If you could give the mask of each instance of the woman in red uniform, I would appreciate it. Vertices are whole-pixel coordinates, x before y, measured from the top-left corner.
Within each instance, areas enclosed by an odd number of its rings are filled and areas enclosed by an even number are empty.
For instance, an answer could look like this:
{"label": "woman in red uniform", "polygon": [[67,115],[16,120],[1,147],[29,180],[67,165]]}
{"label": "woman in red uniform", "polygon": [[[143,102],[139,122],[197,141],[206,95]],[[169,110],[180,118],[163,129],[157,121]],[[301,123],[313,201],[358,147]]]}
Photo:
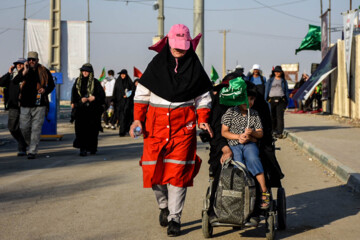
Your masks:
{"label": "woman in red uniform", "polygon": [[143,171],[143,183],[145,188],[153,188],[160,210],[159,222],[162,227],[168,226],[167,232],[168,236],[180,236],[180,220],[185,200],[187,186],[192,186],[194,178],[198,172],[202,161],[196,154],[196,121],[200,128],[208,131],[212,137],[212,132],[207,122],[210,113],[211,99],[209,91],[213,87],[194,50],[202,34],[191,40],[189,30],[183,23],[172,26],[167,36],[149,49],[159,52],[149,64],[141,78],[137,87],[134,99],[134,120],[129,133],[134,137],[134,128],[141,127],[144,139],[143,154],[140,161]]}

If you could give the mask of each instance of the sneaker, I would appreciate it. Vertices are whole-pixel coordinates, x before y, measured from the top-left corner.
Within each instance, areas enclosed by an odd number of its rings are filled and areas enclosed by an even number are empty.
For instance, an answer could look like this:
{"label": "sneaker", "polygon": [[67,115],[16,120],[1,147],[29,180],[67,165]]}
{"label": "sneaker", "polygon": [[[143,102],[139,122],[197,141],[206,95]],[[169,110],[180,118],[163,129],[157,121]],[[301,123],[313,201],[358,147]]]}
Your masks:
{"label": "sneaker", "polygon": [[31,159],[35,159],[36,157],[36,155],[31,153],[30,153],[26,156],[29,156],[26,158]]}
{"label": "sneaker", "polygon": [[104,128],[108,129],[110,126],[109,125],[105,125]]}
{"label": "sneaker", "polygon": [[111,127],[112,130],[116,130],[116,128],[113,124]]}
{"label": "sneaker", "polygon": [[19,157],[26,156],[26,154],[27,156],[26,151],[21,151],[17,153],[18,158]]}
{"label": "sneaker", "polygon": [[259,217],[252,217],[245,223],[245,227],[257,227],[259,225],[260,219]]}
{"label": "sneaker", "polygon": [[305,111],[301,110],[296,112],[298,114],[307,113]]}
{"label": "sneaker", "polygon": [[165,227],[167,227],[169,223],[167,218],[169,214],[169,212],[168,208],[163,208],[165,209],[160,209],[159,219],[160,225],[160,226]]}
{"label": "sneaker", "polygon": [[179,236],[181,232],[180,227],[180,223],[175,222],[177,221],[171,220],[169,223],[167,231],[167,235],[170,237],[172,237]]}

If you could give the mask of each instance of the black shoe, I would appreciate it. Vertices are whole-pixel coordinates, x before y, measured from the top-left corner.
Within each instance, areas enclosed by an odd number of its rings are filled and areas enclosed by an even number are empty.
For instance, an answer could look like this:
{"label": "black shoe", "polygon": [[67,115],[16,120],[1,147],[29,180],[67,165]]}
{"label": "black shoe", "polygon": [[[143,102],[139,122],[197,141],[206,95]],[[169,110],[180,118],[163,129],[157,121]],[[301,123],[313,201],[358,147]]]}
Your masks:
{"label": "black shoe", "polygon": [[27,156],[26,151],[22,151],[18,152],[17,156],[19,157],[26,156],[26,154]]}
{"label": "black shoe", "polygon": [[283,134],[276,134],[275,137],[279,139],[283,139],[284,138]]}
{"label": "black shoe", "polygon": [[35,159],[36,157],[36,155],[31,153],[30,153],[26,156],[29,156],[26,158],[31,159]]}
{"label": "black shoe", "polygon": [[160,209],[159,219],[160,225],[160,226],[165,227],[167,227],[169,223],[167,218],[169,214],[169,212],[168,208],[163,208],[165,209]]}
{"label": "black shoe", "polygon": [[260,217],[252,217],[245,223],[245,227],[256,227],[258,226],[260,221]]}
{"label": "black shoe", "polygon": [[180,227],[180,223],[178,223],[173,220],[172,219],[169,223],[167,231],[167,235],[171,237],[179,236],[181,232]]}
{"label": "black shoe", "polygon": [[86,156],[87,154],[86,150],[80,150],[80,156]]}

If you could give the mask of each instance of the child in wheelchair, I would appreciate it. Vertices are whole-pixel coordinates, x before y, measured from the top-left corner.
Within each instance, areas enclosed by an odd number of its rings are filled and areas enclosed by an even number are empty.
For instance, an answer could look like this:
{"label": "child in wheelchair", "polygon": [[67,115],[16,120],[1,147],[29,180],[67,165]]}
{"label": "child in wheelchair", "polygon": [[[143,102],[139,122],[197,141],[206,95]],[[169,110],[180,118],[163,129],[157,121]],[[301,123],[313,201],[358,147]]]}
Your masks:
{"label": "child in wheelchair", "polygon": [[221,133],[227,140],[231,150],[233,153],[233,157],[234,161],[243,163],[251,174],[255,177],[259,184],[262,192],[261,203],[260,207],[263,211],[269,208],[270,198],[270,193],[269,193],[266,185],[264,172],[259,155],[259,150],[256,142],[263,137],[263,129],[260,117],[257,111],[250,108],[254,105],[256,97],[256,88],[249,81],[246,85],[246,92],[243,92],[237,96],[239,103],[239,105],[229,108],[223,116],[221,121],[222,125]]}

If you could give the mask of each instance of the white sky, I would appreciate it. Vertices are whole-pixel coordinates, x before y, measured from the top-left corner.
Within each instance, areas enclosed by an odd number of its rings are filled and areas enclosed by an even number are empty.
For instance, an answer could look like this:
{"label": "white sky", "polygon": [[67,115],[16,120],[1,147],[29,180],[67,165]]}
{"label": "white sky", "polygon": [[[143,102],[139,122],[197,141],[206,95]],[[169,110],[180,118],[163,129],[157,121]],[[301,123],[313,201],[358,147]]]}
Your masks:
{"label": "white sky", "polygon": [[[205,69],[209,73],[212,64],[221,77],[222,70],[223,35],[218,31],[226,29],[231,31],[227,34],[227,53],[226,57],[227,69],[232,69],[239,63],[248,71],[254,63],[260,64],[267,78],[273,66],[285,63],[300,63],[300,74],[304,71],[309,73],[311,63],[319,63],[321,59],[320,51],[302,51],[295,55],[295,49],[299,47],[302,40],[307,33],[309,24],[320,26],[320,0],[205,0]],[[113,69],[117,72],[124,68],[128,69],[131,78],[134,65],[143,72],[155,53],[146,48],[152,44],[152,37],[157,34],[157,18],[158,12],[153,10],[152,5],[155,1],[141,0],[129,0],[128,5],[122,0],[90,0],[91,36],[91,61],[95,70],[95,76],[99,76],[103,67],[107,70]],[[0,11],[0,74],[5,74],[12,62],[22,55],[22,51],[24,0],[1,0]],[[188,26],[193,34],[193,0],[165,0],[165,35],[173,24],[182,23]],[[87,20],[87,0],[62,0],[62,20]],[[27,19],[49,19],[49,8],[50,0],[27,0]],[[350,0],[332,0],[331,23],[333,27],[342,27],[342,18],[341,13],[349,9]],[[334,44],[341,36],[341,32],[332,33],[331,39]],[[360,0],[352,0],[352,8],[359,8]],[[329,6],[329,1],[323,0],[323,6],[324,12]],[[272,6],[270,8],[262,5]]]}

